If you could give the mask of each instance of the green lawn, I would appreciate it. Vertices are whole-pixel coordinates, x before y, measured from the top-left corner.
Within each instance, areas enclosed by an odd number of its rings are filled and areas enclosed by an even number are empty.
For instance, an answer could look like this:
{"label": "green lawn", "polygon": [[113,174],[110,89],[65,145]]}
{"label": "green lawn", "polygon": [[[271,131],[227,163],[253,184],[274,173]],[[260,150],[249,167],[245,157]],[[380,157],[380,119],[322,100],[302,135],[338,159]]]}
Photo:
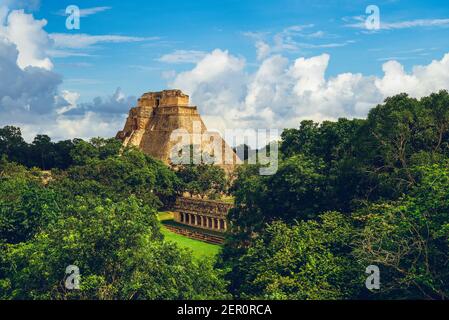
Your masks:
{"label": "green lawn", "polygon": [[[167,229],[162,225],[161,230],[166,240],[178,244],[180,247],[187,248],[193,251],[194,258],[200,259],[206,257],[213,259],[215,259],[222,246],[210,244],[200,241],[191,239],[177,234],[172,232]],[[159,214],[159,219],[161,222],[173,220],[173,213],[163,212]]]}
{"label": "green lawn", "polygon": [[174,219],[173,214],[172,212],[160,212],[158,215],[158,219],[162,222],[169,220],[173,220]]}

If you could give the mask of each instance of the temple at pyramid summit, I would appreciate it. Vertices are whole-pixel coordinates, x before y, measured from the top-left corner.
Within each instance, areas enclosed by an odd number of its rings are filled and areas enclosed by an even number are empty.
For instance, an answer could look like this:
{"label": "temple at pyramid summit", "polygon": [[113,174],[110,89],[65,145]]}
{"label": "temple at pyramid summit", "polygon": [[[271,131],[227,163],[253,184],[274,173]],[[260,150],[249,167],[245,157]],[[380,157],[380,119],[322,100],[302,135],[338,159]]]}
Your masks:
{"label": "temple at pyramid summit", "polygon": [[[231,148],[217,132],[209,132],[203,122],[196,106],[190,106],[189,96],[178,90],[165,90],[160,92],[153,92],[145,93],[138,101],[137,106],[130,110],[124,129],[117,134],[117,138],[123,141],[124,146],[136,146],[145,153],[168,164],[172,164],[173,156],[178,150],[180,144],[201,146],[201,151],[212,156],[216,159],[214,163],[222,167],[227,171],[232,171],[236,165],[242,162]],[[181,138],[179,136],[179,132],[187,133]]]}

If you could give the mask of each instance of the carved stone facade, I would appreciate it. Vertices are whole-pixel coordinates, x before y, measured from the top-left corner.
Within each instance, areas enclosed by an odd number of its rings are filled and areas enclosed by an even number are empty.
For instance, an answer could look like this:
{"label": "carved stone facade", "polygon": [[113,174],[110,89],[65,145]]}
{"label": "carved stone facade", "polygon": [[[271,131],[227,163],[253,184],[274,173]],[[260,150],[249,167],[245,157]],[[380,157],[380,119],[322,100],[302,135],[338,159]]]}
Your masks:
{"label": "carved stone facade", "polygon": [[228,229],[227,220],[228,211],[234,206],[231,204],[217,201],[196,199],[192,198],[178,197],[173,209],[175,211],[174,220],[179,223],[207,230],[211,230],[220,232],[224,232]]}
{"label": "carved stone facade", "polygon": [[[144,152],[170,165],[174,152],[177,152],[175,147],[183,144],[182,138],[173,139],[173,132],[181,130],[186,133],[189,139],[184,145],[200,145],[203,152],[210,154],[221,160],[216,162],[228,172],[233,170],[235,165],[241,163],[241,161],[227,143],[222,139],[218,133],[209,132],[203,122],[196,106],[189,106],[189,96],[184,94],[179,90],[167,90],[160,92],[152,92],[144,94],[138,101],[138,105],[130,110],[124,129],[117,134],[117,138],[123,141],[124,146],[135,146],[139,148]],[[212,150],[219,150],[218,155],[214,155],[215,151]],[[196,136],[200,137],[198,141]],[[219,148],[215,148],[218,144]]]}

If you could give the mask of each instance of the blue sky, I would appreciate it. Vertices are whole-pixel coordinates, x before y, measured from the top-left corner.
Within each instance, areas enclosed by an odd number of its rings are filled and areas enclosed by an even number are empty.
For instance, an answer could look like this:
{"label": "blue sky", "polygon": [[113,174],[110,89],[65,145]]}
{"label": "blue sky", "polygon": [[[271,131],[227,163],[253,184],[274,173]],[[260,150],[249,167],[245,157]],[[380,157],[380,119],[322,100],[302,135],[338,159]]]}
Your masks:
{"label": "blue sky", "polygon": [[[162,63],[156,59],[175,50],[189,50],[209,52],[218,48],[246,57],[248,63],[257,64],[253,38],[244,35],[251,32],[277,33],[290,26],[301,25],[315,25],[306,32],[322,31],[325,35],[318,39],[300,39],[308,43],[320,45],[350,43],[342,47],[312,48],[284,54],[293,58],[301,56],[308,57],[328,52],[332,58],[327,72],[328,76],[348,72],[380,75],[385,59],[396,58],[408,69],[417,64],[427,64],[433,59],[440,59],[449,49],[449,26],[407,28],[370,34],[363,33],[358,29],[347,27],[346,18],[365,15],[365,8],[374,1],[358,1],[241,0],[216,1],[212,0],[178,1],[121,1],[117,0],[97,1],[42,1],[40,10],[35,13],[36,17],[48,19],[46,30],[50,33],[79,33],[97,35],[117,35],[159,39],[129,43],[103,43],[83,51],[91,57],[55,58],[55,70],[65,76],[64,88],[81,92],[84,101],[102,94],[111,93],[118,86],[129,94],[137,95],[146,91],[166,88],[167,82],[162,75],[164,71],[184,71],[192,65]],[[381,19],[390,22],[412,21],[419,19],[449,19],[449,6],[443,1],[408,1],[375,1],[381,11]],[[65,27],[65,16],[56,15],[73,3],[82,8],[107,7],[111,9],[81,19],[81,30],[68,31]]]}
{"label": "blue sky", "polygon": [[[28,138],[39,132],[49,134],[55,139],[114,135],[123,125],[126,114],[136,98],[145,92],[171,88],[181,89],[190,95],[193,104],[198,105],[207,125],[215,129],[238,128],[297,127],[304,118],[319,121],[341,118],[365,117],[369,110],[389,96],[404,92],[418,98],[442,89],[449,89],[449,6],[444,1],[390,0],[379,1],[267,0],[124,1],[114,0],[93,1],[79,0],[0,0],[0,125],[13,124],[21,127]],[[81,29],[67,30],[65,10],[68,5],[76,5],[82,10]],[[367,30],[364,23],[368,16],[365,11],[368,5],[376,5],[380,11],[380,30]]]}

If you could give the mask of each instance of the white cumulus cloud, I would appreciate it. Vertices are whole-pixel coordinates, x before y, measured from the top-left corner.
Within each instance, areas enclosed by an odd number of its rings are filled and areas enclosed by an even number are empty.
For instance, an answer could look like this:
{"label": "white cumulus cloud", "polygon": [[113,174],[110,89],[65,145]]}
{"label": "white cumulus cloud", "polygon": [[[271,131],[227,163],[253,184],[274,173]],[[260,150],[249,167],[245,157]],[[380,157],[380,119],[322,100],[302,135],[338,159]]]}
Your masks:
{"label": "white cumulus cloud", "polygon": [[52,42],[48,35],[43,29],[47,24],[47,20],[35,20],[31,14],[27,14],[22,10],[17,10],[13,11],[8,14],[7,9],[3,9],[3,13],[0,16],[3,15],[2,23],[0,23],[0,37],[6,38],[15,45],[17,46],[19,53],[17,61],[18,64],[22,69],[28,66],[40,67],[49,70],[53,69],[53,64],[46,55],[47,48],[51,46]]}
{"label": "white cumulus cloud", "polygon": [[419,98],[442,89],[449,89],[449,52],[440,60],[436,60],[427,65],[416,66],[408,73],[398,61],[388,61],[383,66],[383,75],[379,77],[373,76],[366,76],[360,73],[344,73],[331,77],[326,77],[326,72],[331,62],[331,55],[323,54],[308,58],[301,57],[294,60],[278,55],[270,56],[261,61],[256,71],[250,74],[244,59],[234,56],[228,52],[217,49],[207,55],[192,69],[178,74],[168,86],[182,89],[191,95],[192,103],[198,105],[202,114],[212,119],[208,125],[213,128],[274,128],[297,127],[302,119],[311,119],[316,121],[333,120],[343,117],[351,118],[358,117],[365,117],[370,109],[381,103],[389,96],[405,92],[411,96]]}
{"label": "white cumulus cloud", "polygon": [[[52,71],[53,64],[48,56],[48,48],[53,42],[44,28],[46,24],[46,20],[36,20],[31,14],[27,14],[22,10],[11,10],[3,6],[0,10],[0,126],[13,125],[20,127],[26,139],[30,142],[36,134],[47,134],[56,140],[73,138],[77,137],[88,138],[95,136],[112,137],[123,126],[125,115],[131,106],[135,105],[135,98],[128,97],[119,89],[112,95],[106,98],[98,97],[89,103],[80,103],[80,93],[68,91],[59,91],[62,80],[61,76]],[[86,43],[132,41],[132,39],[112,38],[107,36],[84,41]]]}

